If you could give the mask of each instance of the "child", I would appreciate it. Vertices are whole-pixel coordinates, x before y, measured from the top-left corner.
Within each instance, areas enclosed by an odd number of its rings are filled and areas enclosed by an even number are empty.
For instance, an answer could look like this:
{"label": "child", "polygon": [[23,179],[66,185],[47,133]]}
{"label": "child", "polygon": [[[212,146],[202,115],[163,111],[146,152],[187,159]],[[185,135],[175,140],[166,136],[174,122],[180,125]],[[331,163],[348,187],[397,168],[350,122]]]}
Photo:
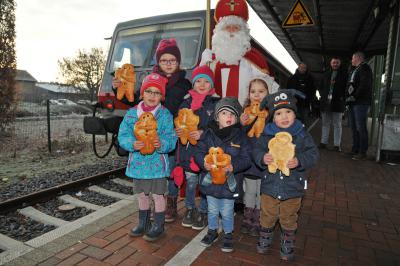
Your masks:
{"label": "child", "polygon": [[[166,88],[166,98],[164,104],[167,109],[172,113],[173,117],[176,117],[179,107],[188,91],[191,87],[190,81],[185,78],[186,74],[185,70],[180,69],[181,57],[180,51],[175,39],[163,39],[159,43],[155,53],[156,57],[156,64],[153,68],[153,71],[168,78],[168,82]],[[172,179],[168,179],[168,190],[166,215],[166,222],[174,222],[177,216],[177,200],[179,189]],[[174,153],[170,153],[169,158],[171,166],[173,170],[175,160]]]}
{"label": "child", "polygon": [[[167,188],[167,178],[170,172],[168,160],[168,152],[172,151],[175,147],[177,138],[173,126],[173,118],[170,112],[164,107],[160,103],[165,96],[165,87],[168,80],[156,73],[152,73],[144,78],[140,91],[140,96],[143,100],[136,106],[128,110],[120,126],[118,140],[121,147],[130,152],[126,172],[126,176],[133,178],[134,186],[134,193],[138,194],[139,212],[139,225],[131,230],[131,236],[138,236],[144,235],[143,238],[148,241],[155,241],[164,233],[165,209],[165,201],[164,194]],[[144,142],[136,140],[134,133],[134,127],[140,115],[145,112],[151,112],[157,121],[157,137],[153,143],[156,150],[151,154],[143,155],[138,151],[144,147]],[[149,193],[152,193],[155,208],[154,221],[149,230],[150,206]]]}
{"label": "child", "polygon": [[[293,260],[294,256],[294,250],[295,236],[297,225],[298,212],[301,206],[302,197],[306,188],[305,171],[314,165],[318,159],[318,150],[310,134],[305,130],[304,126],[300,121],[296,119],[296,99],[286,90],[282,90],[266,97],[262,103],[261,107],[268,103],[270,115],[273,119],[273,122],[267,124],[263,134],[258,140],[253,152],[253,156],[256,164],[262,169],[266,169],[264,177],[261,182],[261,214],[260,221],[261,225],[259,241],[257,245],[257,252],[264,253],[271,247],[275,224],[278,219],[281,227],[281,245],[280,254],[282,260]],[[290,175],[286,176],[279,170],[274,174],[268,172],[268,165],[273,162],[273,158],[268,149],[268,144],[270,140],[277,133],[283,131],[287,132],[292,135],[295,146],[295,157],[288,161],[287,167],[290,169]]]}
{"label": "child", "polygon": [[[172,39],[161,39],[158,45],[155,54],[156,63],[153,68],[153,72],[160,74],[162,76],[167,78],[166,90],[164,100],[164,105],[171,113],[174,118],[177,114],[179,107],[188,91],[191,87],[191,84],[189,80],[185,78],[186,74],[185,70],[180,69],[181,57],[180,50],[175,39],[171,38]],[[177,200],[179,189],[172,179],[168,179],[168,186],[167,207],[165,217],[166,222],[173,222],[177,216]],[[170,166],[172,170],[174,167],[174,153],[169,153]],[[113,80],[113,87],[118,87],[120,80]]]}
{"label": "child", "polygon": [[[192,73],[192,78],[193,88],[185,98],[179,109],[186,108],[193,110],[195,114],[199,116],[200,120],[197,131],[191,132],[190,135],[193,139],[199,140],[202,134],[213,117],[215,105],[220,98],[215,92],[214,85],[214,76],[212,70],[207,66],[199,66],[194,69]],[[182,226],[187,227],[191,227],[196,230],[202,230],[207,224],[207,202],[205,196],[201,195],[200,205],[198,210],[196,209],[195,202],[196,187],[199,181],[199,168],[194,161],[194,150],[197,148],[189,143],[186,145],[182,145],[178,140],[178,145],[176,155],[176,164],[182,167],[185,173],[186,181],[186,196],[185,200],[186,212],[182,222]],[[176,132],[179,138],[182,133],[182,129],[176,129]]]}
{"label": "child", "polygon": [[[238,188],[232,173],[236,174],[242,172],[249,167],[251,162],[249,146],[245,134],[240,127],[239,118],[242,112],[242,108],[238,101],[235,97],[227,97],[220,100],[215,106],[214,119],[210,122],[209,127],[203,134],[197,146],[195,154],[195,161],[201,168],[201,192],[205,194],[207,198],[208,208],[208,233],[201,241],[202,245],[208,247],[218,238],[218,218],[220,213],[222,220],[222,224],[224,232],[223,241],[221,250],[224,252],[233,252],[233,238],[232,234],[234,225],[234,201],[238,196]],[[210,147],[221,147],[225,153],[231,155],[231,164],[225,167],[224,170],[229,177],[225,183],[221,185],[211,184],[209,172],[212,166],[203,160],[208,153]]]}
{"label": "child", "polygon": [[[243,199],[245,204],[244,215],[241,227],[241,233],[248,233],[252,236],[258,236],[260,225],[259,218],[260,220],[260,191],[262,172],[252,161],[252,166],[244,172],[244,195]],[[261,102],[269,94],[267,82],[261,75],[252,80],[249,85],[249,96],[244,107],[250,106],[251,102],[256,101]],[[240,118],[241,124],[244,125],[248,124],[249,117],[247,114],[243,113]],[[253,137],[248,140],[253,150],[254,149],[257,138]],[[252,123],[248,126],[244,126],[246,132],[250,130],[254,123]]]}

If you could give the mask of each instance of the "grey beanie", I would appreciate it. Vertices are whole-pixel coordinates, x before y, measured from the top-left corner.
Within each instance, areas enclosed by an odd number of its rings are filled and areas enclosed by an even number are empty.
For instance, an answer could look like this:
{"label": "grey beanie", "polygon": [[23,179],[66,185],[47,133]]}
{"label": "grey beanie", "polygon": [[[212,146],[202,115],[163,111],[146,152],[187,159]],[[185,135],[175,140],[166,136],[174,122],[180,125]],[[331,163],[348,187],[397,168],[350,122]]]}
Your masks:
{"label": "grey beanie", "polygon": [[236,97],[225,97],[218,101],[215,107],[215,113],[214,111],[215,116],[215,120],[217,120],[218,114],[220,112],[224,110],[227,110],[235,114],[237,118],[239,118],[243,111],[242,107]]}

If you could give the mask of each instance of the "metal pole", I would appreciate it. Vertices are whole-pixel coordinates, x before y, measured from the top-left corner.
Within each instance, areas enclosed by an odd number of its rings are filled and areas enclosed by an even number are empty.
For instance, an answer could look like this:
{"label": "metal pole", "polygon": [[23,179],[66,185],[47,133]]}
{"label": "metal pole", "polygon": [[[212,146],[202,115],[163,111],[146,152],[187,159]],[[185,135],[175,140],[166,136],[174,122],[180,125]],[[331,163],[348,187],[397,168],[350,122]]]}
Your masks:
{"label": "metal pole", "polygon": [[51,148],[51,136],[50,119],[50,101],[48,98],[46,102],[47,110],[47,125],[48,145],[48,149],[51,154],[52,149]]}
{"label": "metal pole", "polygon": [[210,49],[211,45],[210,38],[210,4],[211,0],[207,0],[206,18],[206,48],[209,49]]}

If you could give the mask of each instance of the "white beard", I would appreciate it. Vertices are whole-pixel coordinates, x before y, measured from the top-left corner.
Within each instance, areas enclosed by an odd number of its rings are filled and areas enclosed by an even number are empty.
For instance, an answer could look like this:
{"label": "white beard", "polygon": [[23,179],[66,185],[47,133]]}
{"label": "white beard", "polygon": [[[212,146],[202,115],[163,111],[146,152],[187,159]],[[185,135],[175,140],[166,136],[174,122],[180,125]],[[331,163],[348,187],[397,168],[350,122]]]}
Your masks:
{"label": "white beard", "polygon": [[[246,53],[251,47],[249,29],[247,23],[242,19],[238,17],[234,16],[229,16],[221,19],[217,24],[214,30],[214,33],[212,37],[212,49],[216,56],[216,60],[222,63],[229,65],[237,65]],[[241,30],[235,33],[230,33],[224,30],[224,27],[229,24],[237,24],[241,26]]]}

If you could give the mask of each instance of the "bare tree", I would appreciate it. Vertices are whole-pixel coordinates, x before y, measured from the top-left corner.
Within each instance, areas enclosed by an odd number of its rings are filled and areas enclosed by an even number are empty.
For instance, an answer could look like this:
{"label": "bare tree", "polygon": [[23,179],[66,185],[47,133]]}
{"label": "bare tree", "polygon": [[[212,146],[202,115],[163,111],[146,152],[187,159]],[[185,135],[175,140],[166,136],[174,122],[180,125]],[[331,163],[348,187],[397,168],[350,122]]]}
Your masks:
{"label": "bare tree", "polygon": [[14,0],[0,0],[0,132],[4,131],[7,125],[13,121],[15,117],[16,101],[16,88],[15,84],[16,68],[15,45],[15,9],[16,5]]}
{"label": "bare tree", "polygon": [[95,94],[99,88],[101,80],[105,65],[105,55],[104,51],[100,48],[93,48],[89,51],[84,50],[78,50],[76,57],[70,58],[64,58],[58,61],[58,64],[65,83],[77,87],[82,93],[86,92],[90,100],[93,101]]}

